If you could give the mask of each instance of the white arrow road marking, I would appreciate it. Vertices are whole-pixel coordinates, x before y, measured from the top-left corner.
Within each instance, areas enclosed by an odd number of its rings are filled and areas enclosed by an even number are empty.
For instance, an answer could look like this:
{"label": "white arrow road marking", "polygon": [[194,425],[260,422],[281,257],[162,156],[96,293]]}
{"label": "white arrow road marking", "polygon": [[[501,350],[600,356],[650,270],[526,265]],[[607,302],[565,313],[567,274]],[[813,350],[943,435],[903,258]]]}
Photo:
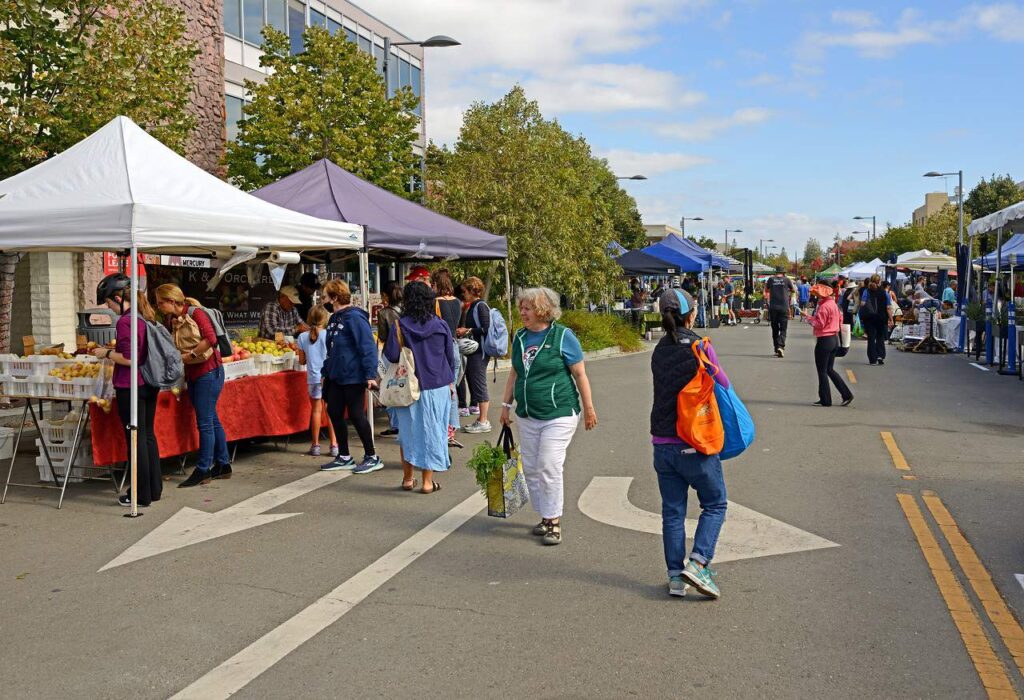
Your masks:
{"label": "white arrow road marking", "polygon": [[1024,574],[1015,574],[1015,577],[1020,585],[1024,588]]}
{"label": "white arrow road marking", "polygon": [[[840,546],[838,544],[730,501],[725,522],[717,546],[714,562],[723,562]],[[590,518],[609,525],[658,535],[662,533],[661,515],[637,508],[629,502],[628,491],[633,477],[594,477],[581,496],[578,503],[579,509]],[[697,524],[696,520],[686,519],[687,532],[692,536]]]}
{"label": "white arrow road marking", "polygon": [[262,514],[310,492],[337,482],[351,475],[350,471],[316,473],[257,495],[215,513],[209,513],[186,507],[182,509],[100,569],[100,572],[135,561],[187,546],[291,517],[301,513]]}
{"label": "white arrow road marking", "polygon": [[170,700],[211,700],[230,697],[301,645],[338,620],[377,589],[486,507],[486,497],[476,492],[360,572],[175,695]]}

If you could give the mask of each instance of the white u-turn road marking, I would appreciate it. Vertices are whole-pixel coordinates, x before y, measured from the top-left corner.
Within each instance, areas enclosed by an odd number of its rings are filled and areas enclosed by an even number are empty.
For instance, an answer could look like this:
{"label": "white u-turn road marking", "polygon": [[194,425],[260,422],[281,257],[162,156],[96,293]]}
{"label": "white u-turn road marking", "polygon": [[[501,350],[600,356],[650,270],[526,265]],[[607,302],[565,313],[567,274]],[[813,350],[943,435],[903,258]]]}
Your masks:
{"label": "white u-turn road marking", "polygon": [[348,580],[175,695],[172,699],[212,700],[230,697],[304,643],[338,620],[377,589],[486,507],[486,497],[476,492]]}
{"label": "white u-turn road marking", "polygon": [[[838,544],[730,501],[726,520],[719,539],[714,560],[718,563],[795,552],[834,547]],[[609,525],[658,535],[662,532],[661,515],[640,509],[631,504],[627,495],[633,477],[594,477],[579,499],[578,508],[590,518]],[[692,535],[697,524],[696,520],[686,519],[686,529]]]}

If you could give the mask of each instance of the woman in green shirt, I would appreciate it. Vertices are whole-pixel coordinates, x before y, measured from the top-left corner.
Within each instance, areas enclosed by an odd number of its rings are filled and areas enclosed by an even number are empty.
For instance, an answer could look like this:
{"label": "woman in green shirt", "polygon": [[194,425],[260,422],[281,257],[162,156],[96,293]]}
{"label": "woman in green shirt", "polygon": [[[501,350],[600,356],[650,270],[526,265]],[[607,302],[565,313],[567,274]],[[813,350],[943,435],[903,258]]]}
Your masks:
{"label": "woman in green shirt", "polygon": [[510,425],[514,398],[516,415],[519,420],[520,453],[532,503],[543,519],[533,530],[533,534],[542,537],[544,545],[556,545],[561,543],[561,522],[564,496],[563,467],[567,449],[578,425],[581,405],[586,431],[597,426],[597,415],[593,405],[590,385],[584,367],[582,346],[571,330],[556,322],[561,314],[558,295],[549,288],[528,288],[519,293],[518,304],[524,327],[514,335],[511,350],[512,367],[504,391],[501,418],[502,425]]}

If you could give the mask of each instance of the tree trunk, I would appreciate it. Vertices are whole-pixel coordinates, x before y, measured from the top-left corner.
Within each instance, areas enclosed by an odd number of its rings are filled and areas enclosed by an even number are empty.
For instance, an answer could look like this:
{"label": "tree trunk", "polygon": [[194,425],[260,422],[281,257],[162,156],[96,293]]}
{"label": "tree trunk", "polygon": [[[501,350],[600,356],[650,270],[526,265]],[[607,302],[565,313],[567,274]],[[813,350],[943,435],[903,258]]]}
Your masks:
{"label": "tree trunk", "polygon": [[[0,252],[0,354],[10,352],[11,342],[11,319],[15,281],[16,266],[23,257],[23,253],[6,253]],[[0,400],[0,406],[10,406],[10,400],[5,397]]]}

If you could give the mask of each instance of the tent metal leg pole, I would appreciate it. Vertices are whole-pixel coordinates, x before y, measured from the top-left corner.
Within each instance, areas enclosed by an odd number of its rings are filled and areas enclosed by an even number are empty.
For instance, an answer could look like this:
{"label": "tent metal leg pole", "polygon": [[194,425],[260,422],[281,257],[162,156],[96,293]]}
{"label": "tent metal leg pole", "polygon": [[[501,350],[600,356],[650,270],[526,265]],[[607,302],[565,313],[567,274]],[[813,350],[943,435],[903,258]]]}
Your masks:
{"label": "tent metal leg pole", "polygon": [[508,322],[511,323],[512,315],[512,289],[510,283],[509,259],[506,257],[504,267],[504,274],[506,289],[508,316]]}
{"label": "tent metal leg pole", "polygon": [[359,276],[362,304],[363,310],[370,313],[369,292],[367,285],[368,259],[368,251],[365,246],[360,252],[358,257],[359,263]]}
{"label": "tent metal leg pole", "polygon": [[[131,438],[129,448],[130,476],[131,489],[130,500],[130,512],[125,516],[133,518],[139,516],[137,499],[138,475],[138,385],[135,379],[139,374],[138,361],[138,335],[137,331],[138,323],[138,254],[137,247],[133,244],[130,249],[130,261],[129,265],[131,286],[130,309],[131,320],[130,365],[132,381],[130,387],[130,412],[129,431]],[[72,466],[68,466],[68,474]]]}

